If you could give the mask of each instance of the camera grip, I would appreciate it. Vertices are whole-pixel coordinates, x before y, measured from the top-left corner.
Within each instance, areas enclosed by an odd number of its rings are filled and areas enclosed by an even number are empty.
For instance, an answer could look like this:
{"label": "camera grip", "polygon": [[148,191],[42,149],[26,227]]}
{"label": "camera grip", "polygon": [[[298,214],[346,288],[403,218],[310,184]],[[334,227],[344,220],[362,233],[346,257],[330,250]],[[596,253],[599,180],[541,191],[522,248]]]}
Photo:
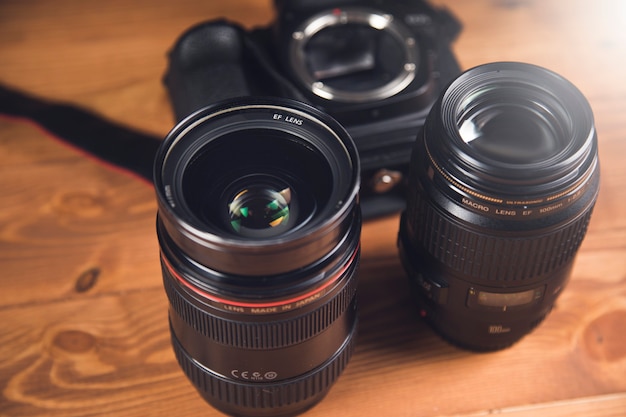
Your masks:
{"label": "camera grip", "polygon": [[243,68],[244,52],[243,29],[222,19],[201,24],[192,28],[183,34],[175,44],[169,54],[169,66],[164,78],[164,82],[169,94],[177,121],[181,120],[190,114],[212,103],[225,99],[249,95],[250,91]]}

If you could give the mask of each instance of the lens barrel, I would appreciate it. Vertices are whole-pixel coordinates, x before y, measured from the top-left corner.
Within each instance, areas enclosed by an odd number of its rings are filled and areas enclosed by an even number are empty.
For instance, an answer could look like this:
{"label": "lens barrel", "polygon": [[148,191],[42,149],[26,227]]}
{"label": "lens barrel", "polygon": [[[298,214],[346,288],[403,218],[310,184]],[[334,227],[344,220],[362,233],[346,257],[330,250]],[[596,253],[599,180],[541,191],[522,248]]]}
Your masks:
{"label": "lens barrel", "polygon": [[224,413],[242,416],[278,416],[299,414],[321,400],[346,366],[353,349],[357,325],[356,282],[361,221],[358,203],[359,169],[357,150],[347,133],[336,121],[311,107],[291,100],[248,98],[224,102],[196,112],[177,125],[165,139],[157,155],[154,174],[159,210],[157,224],[164,284],[170,305],[169,314],[172,342],[177,359],[189,379],[208,402]]}
{"label": "lens barrel", "polygon": [[500,62],[476,67],[464,73],[449,85],[431,111],[412,151],[406,211],[402,215],[399,238],[400,255],[408,274],[421,311],[433,328],[455,344],[474,350],[495,350],[511,345],[533,329],[548,313],[567,282],[578,249],[585,235],[599,188],[599,168],[596,133],[590,106],[578,89],[559,75],[540,67],[522,63]]}

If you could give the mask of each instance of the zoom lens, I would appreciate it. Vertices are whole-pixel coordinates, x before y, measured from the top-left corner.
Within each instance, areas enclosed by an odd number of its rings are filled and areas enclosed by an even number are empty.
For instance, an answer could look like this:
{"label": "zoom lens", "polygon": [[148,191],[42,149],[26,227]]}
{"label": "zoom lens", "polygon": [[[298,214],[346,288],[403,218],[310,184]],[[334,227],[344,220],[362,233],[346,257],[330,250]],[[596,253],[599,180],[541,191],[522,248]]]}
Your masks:
{"label": "zoom lens", "polygon": [[357,323],[356,284],[361,219],[357,198],[359,183],[359,164],[356,148],[345,130],[334,120],[311,107],[288,100],[246,98],[208,107],[188,117],[170,132],[156,156],[154,176],[159,210],[157,224],[164,284],[170,305],[169,314],[172,342],[177,359],[190,381],[208,402],[225,413],[241,416],[270,416],[295,415],[319,402],[346,366],[353,349]]}
{"label": "zoom lens", "polygon": [[422,313],[436,330],[453,343],[475,350],[494,350],[511,345],[533,329],[548,313],[566,284],[578,249],[585,235],[599,187],[599,169],[596,134],[591,109],[582,94],[568,81],[546,69],[522,63],[492,63],[469,70],[453,81],[431,111],[414,147],[410,168],[407,208],[401,219],[399,242],[400,254]]}

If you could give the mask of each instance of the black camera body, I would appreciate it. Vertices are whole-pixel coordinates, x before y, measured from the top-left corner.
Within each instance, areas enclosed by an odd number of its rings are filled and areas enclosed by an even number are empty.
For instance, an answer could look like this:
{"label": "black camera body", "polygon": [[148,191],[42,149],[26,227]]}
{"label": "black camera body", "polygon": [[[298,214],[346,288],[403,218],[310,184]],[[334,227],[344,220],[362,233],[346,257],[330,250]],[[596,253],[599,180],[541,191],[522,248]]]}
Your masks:
{"label": "black camera body", "polygon": [[302,0],[275,0],[277,16],[273,25],[248,31],[235,23],[224,20],[214,20],[199,24],[182,35],[171,50],[169,66],[165,81],[178,120],[207,105],[229,98],[252,95],[288,98],[307,103],[332,116],[344,126],[356,143],[361,161],[362,179],[361,197],[364,218],[400,211],[404,206],[404,181],[413,142],[432,105],[445,85],[461,72],[449,46],[460,30],[459,22],[447,11],[434,8],[422,1],[342,0],[324,1]]}

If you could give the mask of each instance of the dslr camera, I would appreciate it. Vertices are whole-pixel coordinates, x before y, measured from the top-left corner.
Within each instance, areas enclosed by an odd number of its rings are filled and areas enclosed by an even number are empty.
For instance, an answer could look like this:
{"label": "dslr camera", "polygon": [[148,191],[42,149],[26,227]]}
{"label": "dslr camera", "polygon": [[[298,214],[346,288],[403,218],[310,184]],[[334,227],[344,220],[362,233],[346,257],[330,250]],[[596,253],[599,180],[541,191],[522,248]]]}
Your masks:
{"label": "dslr camera", "polygon": [[450,49],[450,45],[460,31],[460,24],[450,13],[421,1],[397,0],[275,0],[276,19],[271,26],[246,30],[236,23],[221,19],[202,23],[188,30],[177,40],[169,55],[169,67],[164,80],[177,118],[181,120],[201,108],[225,99],[247,96],[267,96],[291,99],[306,103],[331,116],[344,126],[356,144],[361,162],[361,203],[364,218],[400,211],[405,206],[404,185],[412,144],[432,105],[445,85],[460,73],[460,69]]}

